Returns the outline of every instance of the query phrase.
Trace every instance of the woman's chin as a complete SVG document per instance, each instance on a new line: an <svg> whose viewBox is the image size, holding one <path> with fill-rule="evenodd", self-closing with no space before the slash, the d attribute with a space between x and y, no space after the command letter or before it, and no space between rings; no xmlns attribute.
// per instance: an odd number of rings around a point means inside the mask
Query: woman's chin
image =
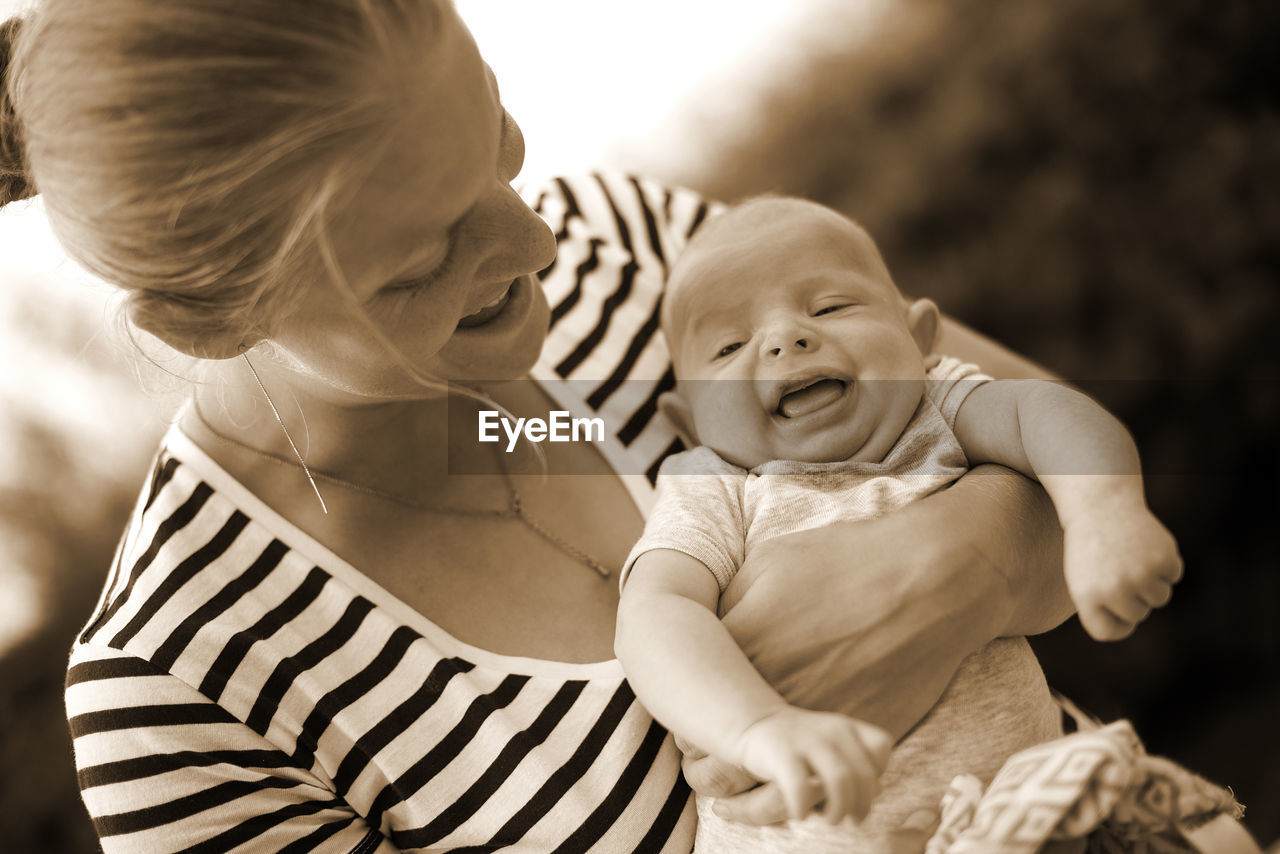
<svg viewBox="0 0 1280 854"><path fill-rule="evenodd" d="M488 323L478 326L460 328L435 357L433 374L461 382L516 379L527 375L537 361L546 340L550 317L550 310L540 284L530 275L517 281L509 301L502 314Z"/></svg>

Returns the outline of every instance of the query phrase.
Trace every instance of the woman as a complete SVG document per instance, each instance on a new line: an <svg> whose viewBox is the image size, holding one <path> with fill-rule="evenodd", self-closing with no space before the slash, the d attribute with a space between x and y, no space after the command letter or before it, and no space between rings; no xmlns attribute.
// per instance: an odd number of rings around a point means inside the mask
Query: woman
<svg viewBox="0 0 1280 854"><path fill-rule="evenodd" d="M73 650L66 698L84 799L107 851L495 849L688 851L694 819L687 785L721 796L749 785L739 774L700 760L681 765L673 740L634 702L611 651L618 590L612 578L637 533L659 459L679 445L649 403L670 374L662 341L652 333L666 264L708 210L694 195L624 178L565 180L527 191L540 216L511 187L523 159L520 130L502 108L496 82L450 4L433 0L168 0L48 0L18 31L9 83L16 120L6 122L16 197L39 188L58 239L87 268L125 289L131 323L204 364L189 405L165 440L95 611ZM865 716L900 736L930 708L964 655L996 636L1045 630L1066 616L1053 512L1035 488L1010 475L967 478L950 491L883 521L789 538L743 570L757 581L735 611L733 631L765 673L785 673L795 656L853 654L864 663ZM449 427L474 430L475 399L519 417L567 408L604 414L613 433L604 444L550 444L500 478L457 475L494 464L491 444L447 442ZM767 786L729 802L736 816L762 823L781 815ZM833 591L831 614L802 614L787 589L820 584ZM955 329L954 352L990 363L1000 352ZM841 555L858 554L859 573L844 573ZM500 383L532 373L548 383Z"/></svg>

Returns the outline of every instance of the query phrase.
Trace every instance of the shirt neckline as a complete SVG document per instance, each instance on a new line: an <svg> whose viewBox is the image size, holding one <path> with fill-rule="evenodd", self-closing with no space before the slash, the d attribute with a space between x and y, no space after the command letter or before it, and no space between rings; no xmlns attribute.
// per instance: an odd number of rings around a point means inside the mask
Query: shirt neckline
<svg viewBox="0 0 1280 854"><path fill-rule="evenodd" d="M179 426L184 408L163 438L163 444L219 493L290 548L347 585L357 593L393 615L398 620L421 634L447 654L458 656L482 668L500 672L562 678L587 679L624 678L620 662L616 658L594 662L571 662L502 654L470 644L456 637L413 608L277 512L228 472L192 440Z"/></svg>

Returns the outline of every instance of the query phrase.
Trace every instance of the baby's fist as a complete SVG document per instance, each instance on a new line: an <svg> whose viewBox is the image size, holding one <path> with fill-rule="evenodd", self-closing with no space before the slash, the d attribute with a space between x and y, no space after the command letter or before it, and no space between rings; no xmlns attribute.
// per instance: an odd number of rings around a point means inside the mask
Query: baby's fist
<svg viewBox="0 0 1280 854"><path fill-rule="evenodd" d="M823 816L833 824L848 815L860 821L868 812L871 801L879 791L878 777L885 769L893 739L883 729L841 714L811 711L784 705L746 729L740 740L743 766L762 780L772 781L778 785L791 819L803 818L817 803L823 804Z"/></svg>
<svg viewBox="0 0 1280 854"><path fill-rule="evenodd" d="M1081 625L1097 640L1118 640L1127 637L1152 610L1166 604L1171 597L1172 587L1182 576L1182 563L1175 540L1165 527L1144 507L1117 512L1113 508L1078 520L1064 529L1064 567L1068 589L1077 608Z"/></svg>

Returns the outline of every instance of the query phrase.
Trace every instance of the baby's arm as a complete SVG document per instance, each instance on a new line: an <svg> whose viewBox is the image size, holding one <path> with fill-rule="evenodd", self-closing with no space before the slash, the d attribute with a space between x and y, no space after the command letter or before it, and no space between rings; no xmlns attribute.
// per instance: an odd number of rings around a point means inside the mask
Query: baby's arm
<svg viewBox="0 0 1280 854"><path fill-rule="evenodd" d="M1064 570L1068 587L1078 609L1081 623L1092 636L1101 640L1123 639L1155 608L1167 604L1182 567L1174 539L1146 507L1137 449L1124 426L1090 398L1065 386L1047 381L989 381L971 392L957 412L955 433L971 462L997 462L1038 478L1052 499L1064 531Z"/></svg>
<svg viewBox="0 0 1280 854"><path fill-rule="evenodd" d="M758 674L714 613L720 590L713 574L699 560L669 548L642 553L633 566L619 605L616 652L639 699L658 721L705 751L780 786L791 818L802 818L811 799L806 792L812 777L821 783L826 796L823 814L832 823L849 814L861 820L879 789L877 780L886 763L892 739L882 729L840 714L810 711L791 706Z"/></svg>

